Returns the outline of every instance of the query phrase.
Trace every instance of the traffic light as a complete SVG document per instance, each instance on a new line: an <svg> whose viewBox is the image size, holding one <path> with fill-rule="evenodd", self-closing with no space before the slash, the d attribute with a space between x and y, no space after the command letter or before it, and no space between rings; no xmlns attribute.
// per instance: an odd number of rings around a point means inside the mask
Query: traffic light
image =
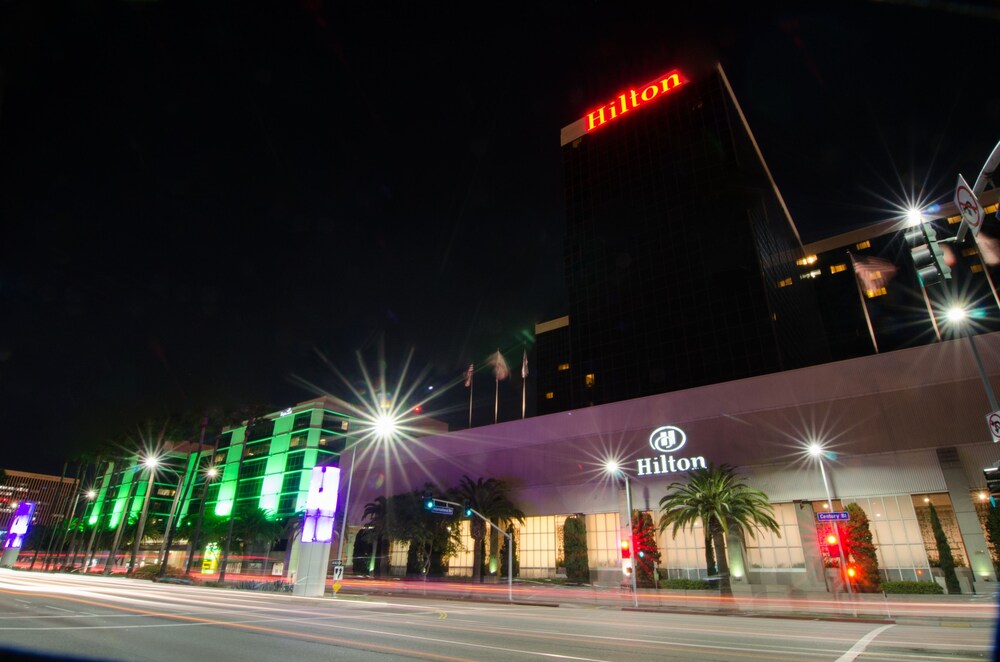
<svg viewBox="0 0 1000 662"><path fill-rule="evenodd" d="M986 483L987 489L990 495L990 499L991 505L995 506L996 502L995 497L1000 496L1000 467L996 466L984 468L983 473Z"/></svg>
<svg viewBox="0 0 1000 662"><path fill-rule="evenodd" d="M433 510L435 504L435 500L430 492L423 492L423 501L425 509L429 510Z"/></svg>
<svg viewBox="0 0 1000 662"><path fill-rule="evenodd" d="M856 570L854 566L848 566L846 571L847 577L851 580L855 579L856 574Z"/></svg>
<svg viewBox="0 0 1000 662"><path fill-rule="evenodd" d="M627 540L621 540L621 559L630 559L631 557L630 542Z"/></svg>
<svg viewBox="0 0 1000 662"><path fill-rule="evenodd" d="M840 548L839 539L837 535L833 533L829 533L825 538L825 542L827 547L827 552L830 558L839 560L840 556Z"/></svg>
<svg viewBox="0 0 1000 662"><path fill-rule="evenodd" d="M471 518L473 514L473 510L469 499L464 499L464 516L467 518Z"/></svg>
<svg viewBox="0 0 1000 662"><path fill-rule="evenodd" d="M906 242L910 249L910 253L916 272L923 287L941 282L942 280L951 278L951 270L945 262L943 250L938 242L936 231L932 225L922 222L907 229L904 236Z"/></svg>

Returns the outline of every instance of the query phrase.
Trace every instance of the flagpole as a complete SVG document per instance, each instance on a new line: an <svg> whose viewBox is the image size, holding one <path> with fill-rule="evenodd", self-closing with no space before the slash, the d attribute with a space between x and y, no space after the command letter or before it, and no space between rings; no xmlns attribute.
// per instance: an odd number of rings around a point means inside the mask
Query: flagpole
<svg viewBox="0 0 1000 662"><path fill-rule="evenodd" d="M472 414L473 392L473 378L470 374L469 383L469 389L470 393L469 404L469 424L468 426L471 430L472 424Z"/></svg>
<svg viewBox="0 0 1000 662"><path fill-rule="evenodd" d="M862 291L858 277L856 261L852 253L848 250L848 255L851 262L856 287L864 314L875 353L879 353L877 342L867 305L865 296Z"/></svg>
<svg viewBox="0 0 1000 662"><path fill-rule="evenodd" d="M501 356L498 348L497 348L495 368L494 370L495 378L495 411L494 422L496 425L498 418L498 397L499 375L499 361L501 360Z"/></svg>
<svg viewBox="0 0 1000 662"><path fill-rule="evenodd" d="M524 349L522 365L522 419L525 419L526 401L526 388L527 366L527 360L526 349Z"/></svg>

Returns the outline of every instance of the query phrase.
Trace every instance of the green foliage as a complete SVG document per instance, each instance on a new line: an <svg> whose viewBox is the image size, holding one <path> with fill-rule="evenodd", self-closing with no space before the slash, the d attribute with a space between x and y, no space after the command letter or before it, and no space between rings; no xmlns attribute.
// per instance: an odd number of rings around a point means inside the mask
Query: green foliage
<svg viewBox="0 0 1000 662"><path fill-rule="evenodd" d="M632 531L634 546L632 557L636 573L636 586L642 588L655 588L654 568L661 558L656 541L656 529L650 514L636 510L632 514Z"/></svg>
<svg viewBox="0 0 1000 662"><path fill-rule="evenodd" d="M494 478L485 479L481 477L474 481L466 474L453 491L456 501L468 500L473 509L501 528L513 521L524 522L524 513L509 500L510 487L505 481ZM473 560L473 582L481 581L485 552L485 541L488 530L493 530L479 517L474 515L470 521L470 533L474 541ZM499 546L495 544L491 546L495 554ZM499 559L495 560L499 566Z"/></svg>
<svg viewBox="0 0 1000 662"><path fill-rule="evenodd" d="M955 569L955 563L949 543L941 525L936 509L931 502L929 508L931 525L939 555L940 567L944 576L947 589L949 594L957 594L961 592L960 586Z"/></svg>
<svg viewBox="0 0 1000 662"><path fill-rule="evenodd" d="M682 590L711 590L712 586L708 581L700 580L677 578L679 579L667 579L661 581L661 587L665 589Z"/></svg>
<svg viewBox="0 0 1000 662"><path fill-rule="evenodd" d="M723 595L732 596L725 536L732 529L744 536L755 537L756 528L761 527L780 535L780 529L773 516L773 509L764 493L745 484L737 477L733 468L725 464L718 467L710 465L705 469L697 469L686 472L687 483L675 482L668 486L668 494L660 499L661 518L660 532L672 527L672 534L675 538L679 529L694 529L699 522L703 523L712 536L720 580L720 589ZM710 567L711 560L706 549L706 567Z"/></svg>
<svg viewBox="0 0 1000 662"><path fill-rule="evenodd" d="M880 590L887 594L944 594L943 588L935 582L899 581L886 581L881 584Z"/></svg>
<svg viewBox="0 0 1000 662"><path fill-rule="evenodd" d="M589 559L587 543L587 530L584 516L580 514L566 518L564 525L564 553L567 582L574 583L590 583Z"/></svg>
<svg viewBox="0 0 1000 662"><path fill-rule="evenodd" d="M261 508L246 508L237 513L233 528L233 534L243 549L264 545L270 546L284 532L284 526L282 522L272 519L268 511Z"/></svg>
<svg viewBox="0 0 1000 662"><path fill-rule="evenodd" d="M865 512L857 503L847 504L847 510L850 520L843 526L844 542L844 548L852 566L856 571L852 586L860 592L878 592L881 579L879 573L877 556L869 521Z"/></svg>
<svg viewBox="0 0 1000 662"><path fill-rule="evenodd" d="M512 556L510 560L512 567L513 575L515 578L519 576L519 560L514 526L511 524L506 527L506 532L510 537L510 543L512 547ZM508 538L504 537L500 552L501 576L508 577Z"/></svg>
<svg viewBox="0 0 1000 662"><path fill-rule="evenodd" d="M987 537L991 547L991 556L996 571L1000 574L1000 508L991 505L988 510L986 520L986 529Z"/></svg>
<svg viewBox="0 0 1000 662"><path fill-rule="evenodd" d="M135 569L131 576L137 579L152 579L158 576L160 567L159 564L148 564ZM188 578L183 570L168 565L163 576L170 578Z"/></svg>

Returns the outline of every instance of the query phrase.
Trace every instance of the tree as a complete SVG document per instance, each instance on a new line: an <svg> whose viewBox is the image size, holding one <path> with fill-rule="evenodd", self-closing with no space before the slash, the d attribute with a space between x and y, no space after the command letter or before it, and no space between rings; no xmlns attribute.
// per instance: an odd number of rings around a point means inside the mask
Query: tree
<svg viewBox="0 0 1000 662"><path fill-rule="evenodd" d="M870 527L870 523L864 510L857 503L851 503L846 507L850 518L843 529L844 535L843 543L845 551L850 558L851 567L856 571L851 584L860 592L878 592L881 582L876 551Z"/></svg>
<svg viewBox="0 0 1000 662"><path fill-rule="evenodd" d="M986 519L986 531L988 540L991 547L991 555L995 569L1000 575L1000 508L991 505L988 509Z"/></svg>
<svg viewBox="0 0 1000 662"><path fill-rule="evenodd" d="M485 479L481 477L474 481L467 475L461 479L459 486L455 490L458 500L467 499L474 510L493 522L495 526L501 527L515 521L524 522L524 513L513 504L508 497L509 487L505 481L493 478ZM488 527L485 521L474 514L470 522L470 534L474 541L472 582L481 582L483 560L485 553L485 540ZM499 546L496 542L493 546L494 554Z"/></svg>
<svg viewBox="0 0 1000 662"><path fill-rule="evenodd" d="M389 575L390 526L389 500L382 495L365 505L363 513L363 520L370 531L370 538L373 558L378 559L375 565L377 569L376 576L385 577Z"/></svg>
<svg viewBox="0 0 1000 662"><path fill-rule="evenodd" d="M656 531L652 517L649 513L635 510L632 515L632 532L634 547L632 551L633 565L635 569L637 587L646 588L655 588L654 568L661 558L656 541Z"/></svg>
<svg viewBox="0 0 1000 662"><path fill-rule="evenodd" d="M247 550L260 545L266 545L265 557L269 556L274 541L281 536L285 528L282 522L272 519L268 511L259 508L241 508L236 515L233 530L234 536L239 543L242 556L246 556ZM266 570L266 557L264 564Z"/></svg>
<svg viewBox="0 0 1000 662"><path fill-rule="evenodd" d="M732 596L725 537L731 530L755 538L756 527L762 527L780 535L780 529L773 516L773 510L764 493L745 484L735 474L733 468L726 464L716 467L710 464L707 468L687 471L687 483L673 482L668 487L668 493L660 499L661 518L660 525L661 532L672 526L673 537L680 528L694 529L699 521L707 527L711 535L716 554L720 581L720 593L725 596ZM706 565L710 561L706 550Z"/></svg>
<svg viewBox="0 0 1000 662"><path fill-rule="evenodd" d="M950 545L948 541L933 503L929 503L930 520L939 556L939 565L944 576L947 590L949 594L961 594L961 588L955 570L955 564Z"/></svg>
<svg viewBox="0 0 1000 662"><path fill-rule="evenodd" d="M587 541L587 532L584 514L579 514L566 518L564 525L564 555L567 579L568 582L583 583L590 583L589 559Z"/></svg>
<svg viewBox="0 0 1000 662"><path fill-rule="evenodd" d="M507 536L504 537L500 550L501 566L501 577L508 577L508 559L510 559L511 570L513 577L519 577L519 560L514 526L511 524L506 527Z"/></svg>

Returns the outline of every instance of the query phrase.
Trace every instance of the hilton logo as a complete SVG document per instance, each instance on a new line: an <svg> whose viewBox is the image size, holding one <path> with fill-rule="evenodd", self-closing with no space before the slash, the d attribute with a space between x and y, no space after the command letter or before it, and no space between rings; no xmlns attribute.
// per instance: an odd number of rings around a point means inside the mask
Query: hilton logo
<svg viewBox="0 0 1000 662"><path fill-rule="evenodd" d="M658 79L643 86L641 90L631 89L627 92L623 93L607 104L590 113L586 117L587 125L585 129L589 132L629 111L640 107L652 101L656 98L684 84L686 80L676 70L662 76Z"/></svg>
<svg viewBox="0 0 1000 662"><path fill-rule="evenodd" d="M681 429L674 426L663 426L650 433L649 444L652 449L661 453L658 457L650 458L642 458L637 460L637 476L655 475L685 471L698 468L706 468L706 463L703 456L678 458L676 460L672 454L681 449L686 444L686 435Z"/></svg>

